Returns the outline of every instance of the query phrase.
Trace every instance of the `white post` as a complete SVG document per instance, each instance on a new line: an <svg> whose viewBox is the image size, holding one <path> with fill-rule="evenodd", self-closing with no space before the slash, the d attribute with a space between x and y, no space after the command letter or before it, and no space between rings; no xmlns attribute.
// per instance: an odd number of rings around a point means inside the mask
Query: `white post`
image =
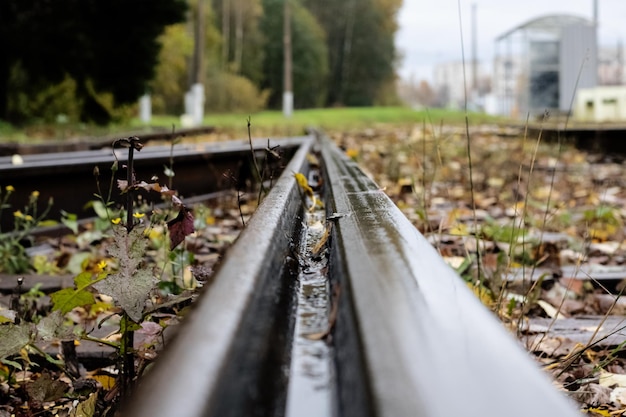
<svg viewBox="0 0 626 417"><path fill-rule="evenodd" d="M283 94L283 113L285 117L291 117L291 116L293 112L293 92L291 91L285 91Z"/></svg>
<svg viewBox="0 0 626 417"><path fill-rule="evenodd" d="M204 110L204 100L205 102L204 93L204 88L203 84L197 83L192 86L191 90L192 100L192 106L191 115L195 126L199 126L203 124Z"/></svg>
<svg viewBox="0 0 626 417"><path fill-rule="evenodd" d="M151 120L151 97L149 94L145 94L140 97L139 101L140 115L140 119L143 123L148 124Z"/></svg>

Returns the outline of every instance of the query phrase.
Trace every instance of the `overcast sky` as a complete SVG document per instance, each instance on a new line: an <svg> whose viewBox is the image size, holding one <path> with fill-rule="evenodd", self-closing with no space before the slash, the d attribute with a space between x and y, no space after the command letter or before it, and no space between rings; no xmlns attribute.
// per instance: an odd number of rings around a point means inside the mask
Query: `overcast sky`
<svg viewBox="0 0 626 417"><path fill-rule="evenodd" d="M404 79L412 75L417 80L425 79L432 80L433 64L452 61L461 61L461 48L459 20L458 0L405 0L399 15L399 29L396 39L396 46L404 57L399 68L400 74ZM486 66L490 69L490 63L493 56L495 39L499 35L531 19L548 14L571 14L591 19L593 14L593 0L460 0L466 62L471 59L471 13L472 3L476 4L477 16L477 40L478 60L488 61ZM626 0L598 0L599 22L599 46L615 46L620 38L626 45Z"/></svg>

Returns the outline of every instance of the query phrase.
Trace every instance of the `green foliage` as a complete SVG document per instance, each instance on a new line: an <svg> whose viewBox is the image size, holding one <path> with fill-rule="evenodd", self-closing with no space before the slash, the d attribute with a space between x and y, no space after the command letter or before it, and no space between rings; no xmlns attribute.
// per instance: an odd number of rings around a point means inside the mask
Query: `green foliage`
<svg viewBox="0 0 626 417"><path fill-rule="evenodd" d="M145 91L147 82L153 77L159 48L157 38L166 26L184 20L187 3L183 0L163 0L151 3L149 8L143 0L111 0L104 2L96 0L62 0L51 2L43 0L5 0L0 3L0 38L12 40L0 44L0 118L21 123L33 115L16 112L9 112L8 99L13 91L19 91L20 85L12 82L11 71L17 71L34 86L32 92L62 83L67 76L75 81L75 95L79 100L81 120L105 124L118 115L112 113L112 107L133 103ZM25 107L21 102L17 110Z"/></svg>
<svg viewBox="0 0 626 417"><path fill-rule="evenodd" d="M28 201L23 210L17 210L13 212L14 224L14 229L10 232L0 232L0 272L5 272L11 274L17 274L26 272L31 269L30 260L22 243L26 239L28 238L32 230L36 227L44 220L52 206L52 199L49 200L48 204L43 213L39 214L38 209L39 191L33 191L30 196ZM10 209L9 199L15 190L12 186L6 186L4 190L0 189L0 216L4 210Z"/></svg>
<svg viewBox="0 0 626 417"><path fill-rule="evenodd" d="M596 222L614 225L621 225L621 220L620 215L618 209L607 205L602 204L592 209L585 210L583 214L585 221L591 223Z"/></svg>
<svg viewBox="0 0 626 417"><path fill-rule="evenodd" d="M18 122L29 120L50 123L55 123L59 121L74 123L79 120L82 103L76 95L77 88L76 81L66 74L62 81L54 84L34 84L18 62L12 69L9 82L14 86L8 97L8 110L9 118Z"/></svg>
<svg viewBox="0 0 626 417"><path fill-rule="evenodd" d="M220 73L208 78L206 88L211 93L207 95L205 105L208 111L256 112L262 109L266 106L269 91L259 91L257 87L248 79L241 76L225 73Z"/></svg>
<svg viewBox="0 0 626 417"><path fill-rule="evenodd" d="M593 239L604 241L614 237L621 228L623 224L619 209L603 204L602 204L592 209L585 210L583 213L583 217L585 232Z"/></svg>
<svg viewBox="0 0 626 417"><path fill-rule="evenodd" d="M183 98L188 84L188 64L193 52L193 40L185 24L175 24L167 27L164 33L158 38L162 47L159 54L155 77L151 83L153 113L174 114L182 114L184 110Z"/></svg>
<svg viewBox="0 0 626 417"><path fill-rule="evenodd" d="M91 305L95 303L95 300L93 294L90 290L95 281L92 278L92 274L88 272L83 272L76 276L74 279L75 288L66 288L51 294L53 310L59 310L64 314L69 312L76 307L81 307Z"/></svg>
<svg viewBox="0 0 626 417"><path fill-rule="evenodd" d="M484 225L481 230L484 236L488 239L498 242L513 243L513 244L517 243L519 238L527 235L527 230L507 224L502 225L495 222L491 219Z"/></svg>
<svg viewBox="0 0 626 417"><path fill-rule="evenodd" d="M298 3L291 1L292 27L292 44L294 107L299 108L321 107L325 101L327 92L328 62L328 52L324 31L312 14ZM271 92L269 103L271 107L280 108L282 102L283 84L283 30L284 0L263 0L265 12L261 25L268 41L265 46L265 58L263 66L265 75L264 88L268 88Z"/></svg>
<svg viewBox="0 0 626 417"><path fill-rule="evenodd" d="M394 37L397 29L396 16L402 0L351 0L343 1L321 0L303 0L304 6L311 11L326 32L329 55L329 63L330 73L328 85L328 97L326 103L330 105L363 106L373 105L377 102L388 102L389 98L382 100L382 91L394 77L394 65L397 55L394 44Z"/></svg>
<svg viewBox="0 0 626 417"><path fill-rule="evenodd" d="M219 70L242 76L252 81L255 85L259 85L266 74L263 73L263 63L267 34L260 25L260 21L268 14L260 0L235 1L231 0L213 0L214 20L221 36L220 56L213 56L214 62L220 64L213 67L212 71Z"/></svg>

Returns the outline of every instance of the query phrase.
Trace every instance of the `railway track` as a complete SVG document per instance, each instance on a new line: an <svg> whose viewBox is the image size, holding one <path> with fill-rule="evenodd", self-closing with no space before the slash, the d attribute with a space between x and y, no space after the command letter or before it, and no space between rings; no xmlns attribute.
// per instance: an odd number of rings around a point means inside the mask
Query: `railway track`
<svg viewBox="0 0 626 417"><path fill-rule="evenodd" d="M48 153L76 152L108 148L114 140L118 139L121 135L107 135L103 136L84 137L77 140L50 140L40 143L0 143L0 156L25 155ZM174 138L189 137L204 135L214 132L215 128L211 126L200 126L202 127L179 129L174 132L169 128L154 127L135 131L136 132L127 132L127 136L133 135L141 137L143 144L153 141L170 141Z"/></svg>
<svg viewBox="0 0 626 417"><path fill-rule="evenodd" d="M111 168L115 160L119 159L119 170L116 178L125 178L126 149L122 148L113 151L109 148L83 151L28 154L18 158L10 156L0 157L0 186L3 190L10 185L15 189L11 197L11 210L4 210L0 219L3 231L11 230L13 223L12 212L26 205L33 191L39 191L40 211L51 197L54 201L49 217L55 220L61 219L61 210L75 214L80 218L93 216L93 210L86 208L86 204L95 199L94 194L98 192L94 168L99 172L98 178L103 193L107 191L113 174ZM168 183L164 173L165 166L171 168L175 172L174 188L182 197L193 197L239 187L247 190L255 180L252 168L252 154L248 140L200 144L182 144L173 146L147 146L135 155L135 170L140 180L149 181L152 176L160 177L163 183ZM279 172L305 138L284 139L279 142L258 139L252 142L256 158L267 159L269 172ZM281 159L265 158L267 146L277 146L282 155ZM112 201L119 201L119 190L113 186Z"/></svg>
<svg viewBox="0 0 626 417"><path fill-rule="evenodd" d="M363 172L326 138L320 135L301 141L291 161L223 261L211 285L204 292L176 336L138 388L123 415L136 416L384 416L575 416L575 408L554 387L518 344L468 290L462 281L387 197ZM310 193L297 185L293 173L305 174L311 187Z"/></svg>

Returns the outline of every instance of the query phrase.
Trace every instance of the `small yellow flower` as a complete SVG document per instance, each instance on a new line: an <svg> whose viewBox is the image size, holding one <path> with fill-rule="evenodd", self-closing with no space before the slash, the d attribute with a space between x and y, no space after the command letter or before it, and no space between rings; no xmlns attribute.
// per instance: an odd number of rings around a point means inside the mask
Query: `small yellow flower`
<svg viewBox="0 0 626 417"><path fill-rule="evenodd" d="M23 218L24 216L24 214L19 210L18 210L13 213L14 217L19 218Z"/></svg>
<svg viewBox="0 0 626 417"><path fill-rule="evenodd" d="M34 191L32 191L31 196L33 198L38 198L40 194L40 192L36 190Z"/></svg>
<svg viewBox="0 0 626 417"><path fill-rule="evenodd" d="M144 217L146 215L143 213L133 213L133 217L137 219L140 219Z"/></svg>
<svg viewBox="0 0 626 417"><path fill-rule="evenodd" d="M103 272L107 265L107 263L105 260L101 260L101 261L97 263L96 268L97 271L95 272Z"/></svg>
<svg viewBox="0 0 626 417"><path fill-rule="evenodd" d="M121 218L119 217L112 219L111 222L116 225L120 224L121 222Z"/></svg>
<svg viewBox="0 0 626 417"><path fill-rule="evenodd" d="M15 190L15 188L11 185L9 185L5 187L6 192L11 193L9 192L14 192Z"/></svg>
<svg viewBox="0 0 626 417"><path fill-rule="evenodd" d="M163 234L162 231L156 228L151 228L148 233L148 237L151 239L155 240L161 238Z"/></svg>
<svg viewBox="0 0 626 417"><path fill-rule="evenodd" d="M26 221L30 221L29 222L34 220L34 219L31 215L27 215L24 217Z"/></svg>
<svg viewBox="0 0 626 417"><path fill-rule="evenodd" d="M346 156L347 156L352 159L356 159L359 155L359 150L354 148L350 148L346 150Z"/></svg>

